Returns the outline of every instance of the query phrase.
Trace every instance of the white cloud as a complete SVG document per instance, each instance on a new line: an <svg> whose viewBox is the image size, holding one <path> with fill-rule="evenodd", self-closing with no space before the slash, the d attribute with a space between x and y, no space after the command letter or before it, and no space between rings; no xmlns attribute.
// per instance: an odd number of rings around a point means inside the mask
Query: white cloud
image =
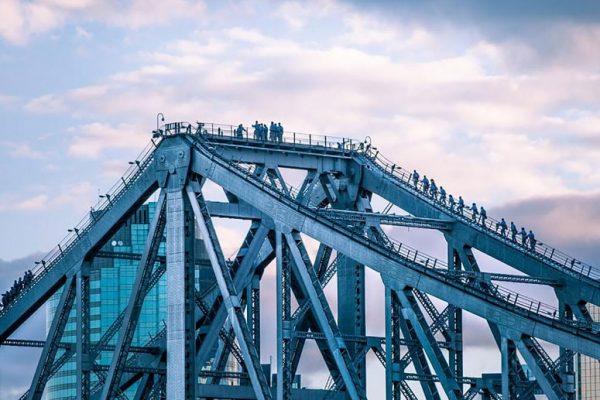
<svg viewBox="0 0 600 400"><path fill-rule="evenodd" d="M68 131L74 136L68 149L69 154L76 157L89 158L96 158L107 149L141 149L149 140L149 136L145 134L143 130L138 127L127 124L121 124L117 126L113 126L105 123L97 122L72 128Z"/></svg>
<svg viewBox="0 0 600 400"><path fill-rule="evenodd" d="M7 211L14 210L23 211L36 210L40 210L46 207L48 203L48 196L44 194L39 194L28 197L23 197L19 198L14 195L5 195L0 198L0 211Z"/></svg>
<svg viewBox="0 0 600 400"><path fill-rule="evenodd" d="M3 144L10 148L9 153L12 157L16 158L37 159L41 159L45 158L45 154L43 152L33 149L29 144L23 143L17 143L7 142Z"/></svg>
<svg viewBox="0 0 600 400"><path fill-rule="evenodd" d="M53 113L60 112L65 110L65 105L63 99L59 96L51 94L47 94L34 98L26 103L24 107L26 111L40 113Z"/></svg>
<svg viewBox="0 0 600 400"><path fill-rule="evenodd" d="M94 35L82 27L80 26L76 26L75 28L76 36L87 40L91 39L93 36Z"/></svg>
<svg viewBox="0 0 600 400"><path fill-rule="evenodd" d="M89 205L95 202L96 190L88 181L83 182L63 185L53 188L51 195L49 189L44 187L32 188L32 191L36 191L37 193L24 196L20 196L15 193L0 195L0 211L24 211L22 212L47 210L67 207L73 211L80 213L88 209Z"/></svg>
<svg viewBox="0 0 600 400"><path fill-rule="evenodd" d="M403 166L420 169L450 189L491 205L540 194L557 195L600 185L600 172L592 169L600 142L596 133L600 116L594 111L579 110L577 104L586 104L586 109L595 110L600 103L600 78L588 62L580 66L556 60L541 68L537 63L538 50L525 41L493 42L445 26L438 30L409 23L396 24L327 0L317 5L286 1L264 20L265 25L289 16L300 20L288 22L293 31L312 30L316 21L324 25L343 22L318 43L297 39L296 33L288 35L254 25L209 23L189 36L158 45L155 52L144 51L128 56L130 69L123 69L92 85L34 99L26 107L32 111L57 110L98 119L108 116L125 121L149 121L148 127L136 131L96 123L81 126L69 148L70 155L94 158L107 149L141 148L152 125L152 116L162 110L169 120L209 119L229 123L259 119L283 121L286 127L360 138L370 134L381 150ZM567 38L555 47L574 47L580 54L590 47L584 33L594 28L559 27ZM465 41L460 45L448 41L452 34ZM530 73L523 73L526 64L532 65Z"/></svg>
<svg viewBox="0 0 600 400"><path fill-rule="evenodd" d="M108 25L137 29L148 26L163 25L175 19L187 18L198 18L205 9L204 2L199 0L130 0L126 2L115 0L36 0L32 1L18 0L3 0L0 4L0 37L12 44L26 44L33 36L50 32L72 21L79 20L84 22L95 21ZM75 29L77 35L87 39L91 37L91 33L79 24Z"/></svg>

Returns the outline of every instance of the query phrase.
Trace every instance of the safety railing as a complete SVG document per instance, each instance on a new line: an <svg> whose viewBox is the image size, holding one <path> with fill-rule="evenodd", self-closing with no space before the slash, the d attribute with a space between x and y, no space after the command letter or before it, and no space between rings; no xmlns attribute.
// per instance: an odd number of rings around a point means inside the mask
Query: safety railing
<svg viewBox="0 0 600 400"><path fill-rule="evenodd" d="M195 147L208 157L237 174L272 196L317 220L330 226L346 236L365 243L370 247L380 249L391 257L400 257L404 265L410 265L424 272L434 273L440 279L457 283L465 290L475 292L505 308L522 312L526 314L535 314L578 329L593 330L591 325L585 321L567 320L560 318L560 314L557 308L504 287L472 279L461 274L454 274L448 268L446 263L416 249L390 238L390 246L369 239L364 232L360 233L351 227L345 226L336 221L327 218L324 213L320 213L296 201L294 195L298 191L292 188L287 195L269 182L260 180L255 176L249 174L245 169L221 156L202 137L196 137Z"/></svg>
<svg viewBox="0 0 600 400"><path fill-rule="evenodd" d="M316 135L291 131L283 131L280 136L270 135L268 132L265 137L254 133L254 129L250 126L245 126L243 131L239 133L237 126L224 124L201 122L192 123L185 121L180 121L166 124L161 127L154 136L166 136L180 134L187 134L202 135L209 140L227 140L237 144L244 142L255 144L281 144L294 145L331 150L347 151L358 150L362 142L351 139L340 137L321 135Z"/></svg>
<svg viewBox="0 0 600 400"><path fill-rule="evenodd" d="M73 228L69 230L70 233L54 248L39 261L35 263L36 266L32 269L33 277L27 286L24 286L21 290L5 307L0 310L0 317L6 313L9 309L44 277L88 232L98 219L103 217L108 210L112 207L112 204L121 198L125 192L127 187L133 183L145 170L149 166L153 159L153 151L156 147L158 142L153 139L144 149L126 171L119 181L110 188L105 195L100 196L97 204L90 208L90 212Z"/></svg>
<svg viewBox="0 0 600 400"><path fill-rule="evenodd" d="M509 228L505 229L503 235L499 220L487 216L482 222L481 216L472 212L466 203L463 211L459 212L456 206L452 209L447 199L443 202L439 200L439 196L435 198L424 190L422 180L414 184L412 173L389 160L376 150L368 145L362 154L389 176L399 182L407 189L415 193L436 207L464 222L497 238L510 245L534 256L561 270L567 270L596 280L600 279L600 270L591 266L537 240L533 246L529 243L519 244L519 234L513 242Z"/></svg>

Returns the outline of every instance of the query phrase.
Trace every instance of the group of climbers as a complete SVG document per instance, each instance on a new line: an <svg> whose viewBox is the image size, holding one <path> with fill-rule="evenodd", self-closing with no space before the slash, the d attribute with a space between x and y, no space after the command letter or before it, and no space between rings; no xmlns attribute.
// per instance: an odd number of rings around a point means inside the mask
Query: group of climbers
<svg viewBox="0 0 600 400"><path fill-rule="evenodd" d="M411 180L415 188L422 191L427 196L449 208L451 212L460 214L462 216L464 215L465 203L461 195L457 202L452 194L447 197L447 193L443 186L438 187L434 179L429 179L424 175L421 180L419 173L414 169L409 179ZM517 234L519 234L521 239L521 245L529 248L530 250L535 251L537 241L532 230L526 231L523 226L519 232L514 222L511 222L510 229L510 239L517 244ZM478 208L475 202L469 209L471 213L471 218L473 222L486 226L487 213L486 209L482 206ZM496 224L496 232L500 231L502 236L507 237L507 231L508 227L504 218ZM422 185L419 189L419 183Z"/></svg>
<svg viewBox="0 0 600 400"><path fill-rule="evenodd" d="M1 295L1 304L2 308L6 308L14 299L18 297L21 292L30 284L33 279L33 273L29 270L25 272L24 277L19 277L19 279L14 281L12 288Z"/></svg>
<svg viewBox="0 0 600 400"><path fill-rule="evenodd" d="M264 141L269 140L275 142L282 142L284 130L281 123L274 123L272 120L269 127L265 124L256 121L254 125L251 125L254 129L253 135L255 140L260 140ZM243 137L243 131L246 131L241 123L236 130L236 136Z"/></svg>

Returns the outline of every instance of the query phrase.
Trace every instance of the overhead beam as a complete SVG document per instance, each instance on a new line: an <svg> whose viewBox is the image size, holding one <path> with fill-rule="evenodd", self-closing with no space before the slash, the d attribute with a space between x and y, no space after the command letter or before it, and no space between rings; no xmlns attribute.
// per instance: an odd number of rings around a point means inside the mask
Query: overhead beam
<svg viewBox="0 0 600 400"><path fill-rule="evenodd" d="M453 221L433 218L423 218L406 215L401 215L358 211L344 210L324 209L316 209L327 218L348 223L359 223L369 225L383 225L407 227L417 228L432 229L447 231L452 229Z"/></svg>

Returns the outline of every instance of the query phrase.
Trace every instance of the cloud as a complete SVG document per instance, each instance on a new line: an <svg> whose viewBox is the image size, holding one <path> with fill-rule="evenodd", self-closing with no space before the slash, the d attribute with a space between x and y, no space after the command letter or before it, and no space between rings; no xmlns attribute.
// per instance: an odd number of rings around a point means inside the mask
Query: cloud
<svg viewBox="0 0 600 400"><path fill-rule="evenodd" d="M13 0L5 0L0 3L0 37L9 43L17 45L24 45L34 36L53 31L73 21L78 20L86 22L99 22L106 25L134 29L165 24L176 19L184 18L189 19L197 17L203 12L205 7L203 2L198 0L169 0L165 1L151 0L129 0L124 3L116 0L103 1L99 0L39 0L35 1ZM79 24L75 29L76 35L87 39L91 38L91 33Z"/></svg>
<svg viewBox="0 0 600 400"><path fill-rule="evenodd" d="M0 196L0 211L19 211L23 212L34 211L46 211L63 207L69 207L80 212L87 209L92 204L96 194L96 189L88 182L83 182L79 183L63 185L54 187L51 191L44 187L34 189L37 193L29 195L20 196L15 193L5 194Z"/></svg>
<svg viewBox="0 0 600 400"><path fill-rule="evenodd" d="M17 98L13 96L2 94L0 92L0 106L3 107L9 106L14 104L17 100Z"/></svg>
<svg viewBox="0 0 600 400"><path fill-rule="evenodd" d="M76 36L86 40L93 38L93 34L88 31L82 27L80 26L76 26L75 29L76 32Z"/></svg>
<svg viewBox="0 0 600 400"><path fill-rule="evenodd" d="M25 110L30 112L43 113L53 113L60 112L65 110L65 105L63 101L60 97L51 94L47 94L32 99L25 104Z"/></svg>
<svg viewBox="0 0 600 400"><path fill-rule="evenodd" d="M0 198L0 211L6 211L13 210L22 211L41 210L45 208L48 203L48 196L44 194L39 194L28 197L24 197L18 198L13 195L6 195Z"/></svg>
<svg viewBox="0 0 600 400"><path fill-rule="evenodd" d="M45 154L43 152L33 149L29 144L23 143L8 142L0 143L1 144L9 148L9 155L14 158L35 159L41 159L45 158Z"/></svg>
<svg viewBox="0 0 600 400"><path fill-rule="evenodd" d="M122 124L115 126L100 122L96 122L76 127L70 128L69 131L73 136L72 142L69 146L68 151L70 155L83 158L96 158L104 151L108 149L140 149L148 142L149 136L144 133L142 129L128 124Z"/></svg>

